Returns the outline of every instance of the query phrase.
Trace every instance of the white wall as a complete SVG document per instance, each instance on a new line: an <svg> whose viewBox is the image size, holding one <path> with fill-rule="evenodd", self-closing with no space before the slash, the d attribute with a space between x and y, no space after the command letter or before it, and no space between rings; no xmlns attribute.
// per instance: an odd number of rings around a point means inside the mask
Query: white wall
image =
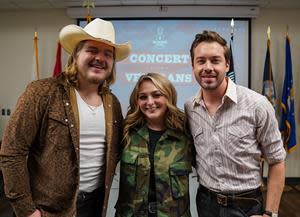
<svg viewBox="0 0 300 217"><path fill-rule="evenodd" d="M33 42L34 32L38 31L39 58L40 70L42 78L52 75L53 68L55 63L56 45L58 38L59 29L68 24L76 23L76 21L67 17L65 10L50 10L42 11L10 12L0 12L0 64L1 68L0 75L0 111L3 108L8 108L13 109L16 103L18 97L23 91L27 84L31 81L33 73ZM2 137L5 124L8 120L8 116L2 116L0 112L0 138ZM63 53L64 60L66 57L65 53Z"/></svg>

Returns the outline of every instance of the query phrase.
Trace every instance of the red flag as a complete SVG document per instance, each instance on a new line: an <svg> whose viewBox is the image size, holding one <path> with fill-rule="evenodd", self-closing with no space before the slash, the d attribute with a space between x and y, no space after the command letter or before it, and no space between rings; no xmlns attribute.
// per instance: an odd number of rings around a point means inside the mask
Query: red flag
<svg viewBox="0 0 300 217"><path fill-rule="evenodd" d="M59 41L57 44L56 60L55 65L53 72L53 77L55 77L59 76L62 71L61 55L61 45Z"/></svg>

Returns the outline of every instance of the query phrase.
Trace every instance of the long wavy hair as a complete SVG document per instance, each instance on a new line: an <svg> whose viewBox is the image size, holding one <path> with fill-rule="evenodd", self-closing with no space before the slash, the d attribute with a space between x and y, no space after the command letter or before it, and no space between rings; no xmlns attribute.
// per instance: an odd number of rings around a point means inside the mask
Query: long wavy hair
<svg viewBox="0 0 300 217"><path fill-rule="evenodd" d="M130 142L130 134L132 129L136 127L141 127L146 124L146 119L144 115L141 111L138 105L138 97L141 84L145 81L151 81L155 87L159 89L162 94L167 98L167 113L165 116L165 124L167 128L172 129L178 130L184 132L185 116L184 112L182 111L176 106L177 102L177 92L172 84L167 78L162 75L158 73L147 73L149 74L142 75L137 82L131 94L129 104L128 111L125 119L124 126L124 145L128 145Z"/></svg>
<svg viewBox="0 0 300 217"><path fill-rule="evenodd" d="M78 56L78 54L82 49L87 41L88 40L85 40L81 41L77 44L72 53L69 57L67 64L63 73L68 83L75 87L78 87L78 77L77 79L78 70L76 62L76 60ZM115 82L116 78L115 63L115 49L114 52L114 59L112 72L110 76L105 80L104 84L100 84L101 86L105 85L104 86L108 87Z"/></svg>

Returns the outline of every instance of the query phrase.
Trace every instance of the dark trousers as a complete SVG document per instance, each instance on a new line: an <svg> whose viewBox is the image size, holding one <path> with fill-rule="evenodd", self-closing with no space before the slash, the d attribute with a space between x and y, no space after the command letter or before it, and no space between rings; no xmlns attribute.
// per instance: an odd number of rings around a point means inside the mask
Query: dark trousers
<svg viewBox="0 0 300 217"><path fill-rule="evenodd" d="M104 188L99 188L91 192L79 192L77 199L77 213L76 217L101 217L102 207L103 209L104 195Z"/></svg>
<svg viewBox="0 0 300 217"><path fill-rule="evenodd" d="M258 189L251 191L241 193L237 194L220 194L211 191L204 187L200 185L198 189L196 199L198 215L200 217L248 217L252 215L262 215L263 211L263 200L261 191Z"/></svg>

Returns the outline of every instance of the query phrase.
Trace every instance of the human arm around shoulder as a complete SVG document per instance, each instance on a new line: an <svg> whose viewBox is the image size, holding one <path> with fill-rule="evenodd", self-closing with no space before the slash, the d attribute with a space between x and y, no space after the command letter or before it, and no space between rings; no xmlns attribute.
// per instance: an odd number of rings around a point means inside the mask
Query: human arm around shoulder
<svg viewBox="0 0 300 217"><path fill-rule="evenodd" d="M31 195L30 180L27 165L27 156L29 155L32 143L34 140L39 129L40 108L39 105L38 94L33 85L29 85L25 91L18 100L17 104L13 113L9 120L3 136L3 140L0 153L0 158L4 181L5 192L7 197L11 203L17 215L22 217L30 215L36 211L36 208Z"/></svg>

